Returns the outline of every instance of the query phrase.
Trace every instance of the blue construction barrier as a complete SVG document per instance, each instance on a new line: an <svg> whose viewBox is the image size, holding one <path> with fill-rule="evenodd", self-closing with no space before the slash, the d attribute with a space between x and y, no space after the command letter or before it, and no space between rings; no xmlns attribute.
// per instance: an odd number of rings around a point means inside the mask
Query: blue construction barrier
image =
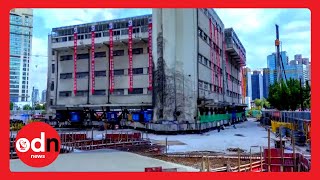
<svg viewBox="0 0 320 180"><path fill-rule="evenodd" d="M117 112L107 112L107 117L108 121L116 121L118 117L117 116Z"/></svg>
<svg viewBox="0 0 320 180"><path fill-rule="evenodd" d="M70 121L73 122L80 122L81 120L80 113L78 112L72 112L70 113L71 117Z"/></svg>

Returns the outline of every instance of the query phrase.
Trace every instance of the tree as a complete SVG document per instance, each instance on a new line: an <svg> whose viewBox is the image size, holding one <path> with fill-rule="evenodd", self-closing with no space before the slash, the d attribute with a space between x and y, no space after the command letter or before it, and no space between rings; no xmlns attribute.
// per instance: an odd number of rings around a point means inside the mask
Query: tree
<svg viewBox="0 0 320 180"><path fill-rule="evenodd" d="M10 110L13 110L14 104L13 102L10 102Z"/></svg>
<svg viewBox="0 0 320 180"><path fill-rule="evenodd" d="M42 109L42 105L38 104L36 104L34 109L37 110L41 110Z"/></svg>
<svg viewBox="0 0 320 180"><path fill-rule="evenodd" d="M261 108L263 104L262 100L260 99L255 99L254 101L255 105L258 109L262 109Z"/></svg>
<svg viewBox="0 0 320 180"><path fill-rule="evenodd" d="M42 104L42 109L40 110L46 110L46 103Z"/></svg>
<svg viewBox="0 0 320 180"><path fill-rule="evenodd" d="M269 95L268 100L270 103L270 105L279 110L295 110L301 106L301 97L300 90L302 90L303 94L303 96L307 96L305 94L311 93L309 89L309 93L306 87L300 87L300 83L299 80L294 79L290 79L286 81L286 83L283 81L278 82L271 85L270 84L269 91Z"/></svg>
<svg viewBox="0 0 320 180"><path fill-rule="evenodd" d="M270 108L270 103L265 99L264 98L264 103L263 104L264 108Z"/></svg>
<svg viewBox="0 0 320 180"><path fill-rule="evenodd" d="M30 105L27 104L23 106L23 110L31 110L32 109Z"/></svg>

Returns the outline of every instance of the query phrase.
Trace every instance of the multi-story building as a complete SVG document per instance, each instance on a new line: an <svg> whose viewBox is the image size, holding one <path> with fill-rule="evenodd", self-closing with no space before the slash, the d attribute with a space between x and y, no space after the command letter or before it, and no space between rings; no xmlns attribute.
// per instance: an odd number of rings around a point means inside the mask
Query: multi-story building
<svg viewBox="0 0 320 180"><path fill-rule="evenodd" d="M28 101L29 94L28 90L29 84L29 65L31 53L32 40L33 24L33 13L32 9L12 9L10 12L10 102L24 102Z"/></svg>
<svg viewBox="0 0 320 180"><path fill-rule="evenodd" d="M268 68L263 68L263 96L266 100L268 97L269 92L270 80L270 69Z"/></svg>
<svg viewBox="0 0 320 180"><path fill-rule="evenodd" d="M43 90L42 93L41 98L41 102L44 103L46 102L46 92L47 94L46 90Z"/></svg>
<svg viewBox="0 0 320 180"><path fill-rule="evenodd" d="M263 97L263 77L260 71L253 71L253 73L251 77L252 79L252 100L258 99L262 99Z"/></svg>
<svg viewBox="0 0 320 180"><path fill-rule="evenodd" d="M252 98L252 89L251 74L252 74L251 69L247 67L246 69L245 67L245 72L246 72L245 76L246 84L246 97L250 97L251 100Z"/></svg>
<svg viewBox="0 0 320 180"><path fill-rule="evenodd" d="M270 84L274 84L277 80L276 63L276 53L272 53L272 54L267 56L267 68L269 68L270 72ZM283 51L279 54L281 54L282 63L285 67L288 63L288 59L287 52L285 51ZM282 71L282 77L284 78L285 76L284 71ZM283 69L282 66L281 69Z"/></svg>
<svg viewBox="0 0 320 180"><path fill-rule="evenodd" d="M39 89L38 89L34 87L32 89L32 104L38 103L39 101Z"/></svg>
<svg viewBox="0 0 320 180"><path fill-rule="evenodd" d="M152 15L141 16L65 27L54 28L48 38L48 80L47 103L49 111L63 113L67 109L73 111L82 110L86 108L100 110L106 108L112 109L119 108L137 109L144 108L153 110L153 121L164 120L173 120L194 122L198 115L198 107L214 107L219 108L234 105L241 106L245 103L242 98L242 68L246 62L245 50L233 29L225 29L223 24L213 9L152 9Z"/></svg>

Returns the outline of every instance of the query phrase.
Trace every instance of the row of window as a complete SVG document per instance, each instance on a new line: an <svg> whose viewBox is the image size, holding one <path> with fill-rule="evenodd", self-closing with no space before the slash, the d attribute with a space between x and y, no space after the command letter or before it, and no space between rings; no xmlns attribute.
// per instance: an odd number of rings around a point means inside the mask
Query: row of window
<svg viewBox="0 0 320 180"><path fill-rule="evenodd" d="M60 79L72 79L72 77L73 73L61 73L60 75ZM89 76L89 73L87 72L77 72L76 74L76 78L85 78ZM134 68L133 67L132 72L134 75L139 74L143 74L143 68ZM95 77L105 77L106 75L106 71L95 71ZM114 75L124 75L124 69L117 69L119 70L114 70ZM54 72L53 70L52 72Z"/></svg>
<svg viewBox="0 0 320 180"><path fill-rule="evenodd" d="M200 36L202 40L208 44L210 48L212 45L213 44L213 47L212 47L215 52L217 51L220 56L222 55L222 49L219 48L217 44L213 42L213 43L211 43L212 41L210 37L200 28L198 26L198 36Z"/></svg>
<svg viewBox="0 0 320 180"><path fill-rule="evenodd" d="M198 84L199 89L203 89L205 90L212 91L212 90L216 93L222 93L222 87L216 86L218 85L213 85L210 83L209 83L202 81L200 81L199 79Z"/></svg>
<svg viewBox="0 0 320 180"><path fill-rule="evenodd" d="M132 88L134 89L130 92L129 90L128 93L129 95L136 94L143 94L143 88ZM71 97L72 95L72 91L60 91L59 93L59 97ZM114 89L112 95L124 95L124 89ZM88 91L84 90L81 90L76 92L76 96L86 96L88 95ZM93 94L94 95L106 95L106 90L95 90Z"/></svg>
<svg viewBox="0 0 320 180"><path fill-rule="evenodd" d="M222 68L220 68L215 64L213 63L205 57L199 53L198 56L198 62L199 62L204 65L210 69L212 69L212 67L214 68L214 72L218 73L217 72L217 70L220 69L220 74L222 74Z"/></svg>
<svg viewBox="0 0 320 180"><path fill-rule="evenodd" d="M64 56L60 56L60 61L71 60L73 60L73 55L62 55ZM86 54L77 54L77 59L89 59L90 57L89 53L84 53ZM143 48L133 48L132 50L132 54L143 54ZM124 56L124 50L114 50L113 52L113 56ZM99 58L106 57L106 52L95 52L95 58Z"/></svg>
<svg viewBox="0 0 320 180"><path fill-rule="evenodd" d="M74 36L70 36L66 37L62 37L54 38L52 40L53 43L59 42L63 42L72 41L74 40ZM136 33L140 33L140 31L143 32L147 32L148 28L146 25L145 27L141 27L141 31L140 28L133 28L133 38L138 36L137 35ZM127 35L128 33L128 29L123 29L121 30L114 30L113 33L114 36ZM109 32L107 31L103 32L96 32L95 34L95 38L105 37L109 37ZM89 34L83 34L77 35L77 39L81 40L86 39L91 39L91 33L87 33ZM139 37L139 34L138 35Z"/></svg>
<svg viewBox="0 0 320 180"><path fill-rule="evenodd" d="M233 82L239 85L241 84L241 80L240 82L236 77L234 77L228 73L227 74L227 79L229 74L231 82Z"/></svg>
<svg viewBox="0 0 320 180"><path fill-rule="evenodd" d="M240 98L240 94L238 94L238 93L227 90L227 96L234 98Z"/></svg>

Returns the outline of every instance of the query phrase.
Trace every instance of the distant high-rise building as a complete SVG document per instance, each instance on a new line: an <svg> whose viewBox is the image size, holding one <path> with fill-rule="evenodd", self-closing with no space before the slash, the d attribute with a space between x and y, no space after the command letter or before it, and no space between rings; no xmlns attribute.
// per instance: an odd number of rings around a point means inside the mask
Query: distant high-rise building
<svg viewBox="0 0 320 180"><path fill-rule="evenodd" d="M246 81L246 97L250 97L252 100L252 89L251 74L251 70L249 68L245 68L246 75L245 73L246 79L245 77Z"/></svg>
<svg viewBox="0 0 320 180"><path fill-rule="evenodd" d="M38 89L34 87L33 86L32 95L32 104L40 102L39 101L39 89Z"/></svg>
<svg viewBox="0 0 320 180"><path fill-rule="evenodd" d="M46 90L44 90L42 91L41 102L44 103L46 102Z"/></svg>
<svg viewBox="0 0 320 180"><path fill-rule="evenodd" d="M270 80L269 76L270 78L270 72L269 68L264 68L263 71L263 96L266 100L268 98L269 90Z"/></svg>
<svg viewBox="0 0 320 180"><path fill-rule="evenodd" d="M267 56L267 69L268 67L270 71L269 76L269 82L270 84L274 84L275 83L277 79L276 64L276 53L272 53L272 54ZM288 63L288 59L286 51L282 51L281 54L282 61L284 66L286 66ZM282 77L285 78L284 72L282 71ZM282 69L282 67L280 68Z"/></svg>
<svg viewBox="0 0 320 180"><path fill-rule="evenodd" d="M10 12L10 102L24 102L28 101L29 93L28 94L29 76L29 66L31 51L32 40L33 22L33 13L32 9L12 9Z"/></svg>
<svg viewBox="0 0 320 180"><path fill-rule="evenodd" d="M301 54L296 54L298 55L294 55L294 60L292 60L297 62L297 64L301 64L308 65L309 63L309 58L303 58Z"/></svg>
<svg viewBox="0 0 320 180"><path fill-rule="evenodd" d="M307 65L309 64L309 58L302 58L302 64Z"/></svg>
<svg viewBox="0 0 320 180"><path fill-rule="evenodd" d="M305 85L305 83L308 78L308 72L309 70L307 66L309 62L309 58L302 58L301 54L294 55L294 60L291 60L289 64L288 61L284 61L284 59L288 60L288 58L285 51L281 52L281 54L283 61L283 68L280 69L284 69L282 77L285 79L285 77L288 81L290 78L299 80L301 77L303 85ZM270 68L269 83L270 85L273 84L276 80L275 64L275 60L276 54L274 53L267 57L268 65L269 70Z"/></svg>
<svg viewBox="0 0 320 180"><path fill-rule="evenodd" d="M260 71L253 71L253 74L251 75L252 91L252 100L258 99L262 99L263 97L263 79L262 75Z"/></svg>
<svg viewBox="0 0 320 180"><path fill-rule="evenodd" d="M305 85L307 80L309 79L309 58L303 58L301 54L298 54L294 56L294 60L291 60L289 64L285 66L286 73L287 77L287 79L291 79L290 78L299 80L300 79L302 80L302 84Z"/></svg>

